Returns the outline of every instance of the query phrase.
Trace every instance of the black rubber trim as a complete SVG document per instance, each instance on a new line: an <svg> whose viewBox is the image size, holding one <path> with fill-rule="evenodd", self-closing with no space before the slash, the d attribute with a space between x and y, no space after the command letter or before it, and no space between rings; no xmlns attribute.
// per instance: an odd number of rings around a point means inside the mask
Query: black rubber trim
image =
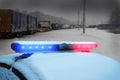
<svg viewBox="0 0 120 80"><path fill-rule="evenodd" d="M27 80L23 74L13 67L12 70L13 73L21 80ZM4 63L0 63L0 67L3 67L9 69L12 67L9 65Z"/></svg>

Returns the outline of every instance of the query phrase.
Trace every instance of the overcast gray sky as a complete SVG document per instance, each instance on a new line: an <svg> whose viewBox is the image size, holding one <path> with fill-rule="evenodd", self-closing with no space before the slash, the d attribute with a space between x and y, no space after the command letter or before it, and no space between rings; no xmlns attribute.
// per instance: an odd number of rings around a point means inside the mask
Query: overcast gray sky
<svg viewBox="0 0 120 80"><path fill-rule="evenodd" d="M77 23L76 19L77 21L77 14L78 10L82 11L83 0L0 0L0 8L4 8L17 9L30 11L34 11L38 10L46 14L49 14L55 16L62 17L68 19L72 21L76 21ZM97 24L106 22L106 19L107 21L109 15L108 14L109 9L110 9L117 4L116 3L117 0L86 0L87 4L87 23L90 24L95 24L93 23Z"/></svg>

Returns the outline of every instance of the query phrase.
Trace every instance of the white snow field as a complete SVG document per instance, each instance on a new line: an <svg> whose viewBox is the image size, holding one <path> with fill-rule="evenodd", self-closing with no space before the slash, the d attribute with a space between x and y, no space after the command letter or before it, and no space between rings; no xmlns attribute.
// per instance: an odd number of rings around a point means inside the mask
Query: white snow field
<svg viewBox="0 0 120 80"><path fill-rule="evenodd" d="M0 63L4 63L8 65L11 65L21 73L22 73L27 80L120 80L120 63L112 59L102 55L95 53L88 53L70 52L64 52L62 53L45 53L47 54L39 53L33 54L33 55L25 59L23 59L19 60L14 63L15 57L20 55L22 54L15 54L0 56ZM17 76L11 72L11 75L1 76L2 80L19 80ZM9 74L7 73L13 70L6 69L2 67L0 67L0 75L1 75ZM6 70L5 72L3 71ZM7 77L8 76L10 77Z"/></svg>

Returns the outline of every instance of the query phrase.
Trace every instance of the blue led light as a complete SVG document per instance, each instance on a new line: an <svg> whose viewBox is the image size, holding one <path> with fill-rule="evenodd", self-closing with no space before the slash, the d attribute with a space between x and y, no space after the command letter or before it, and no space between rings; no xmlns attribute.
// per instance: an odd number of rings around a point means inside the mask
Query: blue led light
<svg viewBox="0 0 120 80"><path fill-rule="evenodd" d="M55 42L47 42L41 41L43 42L37 41L16 41L18 42L14 42L11 44L11 48L16 52L19 53L32 53L45 52L52 52L60 50L59 49L59 44Z"/></svg>

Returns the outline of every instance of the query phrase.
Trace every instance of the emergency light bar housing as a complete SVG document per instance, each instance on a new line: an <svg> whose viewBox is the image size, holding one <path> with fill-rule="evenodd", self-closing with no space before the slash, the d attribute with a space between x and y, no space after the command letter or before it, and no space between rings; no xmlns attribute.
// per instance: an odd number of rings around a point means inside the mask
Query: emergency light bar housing
<svg viewBox="0 0 120 80"><path fill-rule="evenodd" d="M11 44L11 47L15 52L20 53L39 53L44 52L42 53L47 52L51 52L64 51L68 50L72 51L83 52L89 52L93 49L98 47L98 44L94 42L72 42L58 41L16 41Z"/></svg>

